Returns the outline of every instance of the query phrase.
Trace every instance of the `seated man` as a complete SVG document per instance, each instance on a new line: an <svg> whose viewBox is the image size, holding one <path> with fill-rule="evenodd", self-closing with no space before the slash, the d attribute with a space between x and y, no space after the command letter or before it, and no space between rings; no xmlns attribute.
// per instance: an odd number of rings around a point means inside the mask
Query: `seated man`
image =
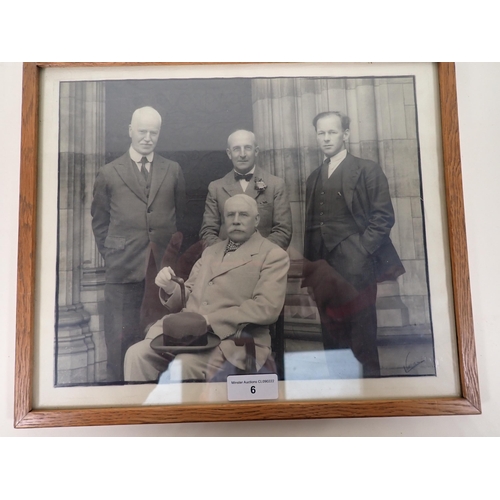
<svg viewBox="0 0 500 500"><path fill-rule="evenodd" d="M224 207L225 225L229 239L208 247L194 266L186 284L187 303L184 311L201 314L205 319L207 329L212 331L222 340L218 346L204 351L176 356L175 364L181 369L177 375L170 369L170 380L209 380L223 367L229 366L245 369L245 347L233 341L247 324L260 325L251 329L256 344L256 366L259 370L266 361L271 351L271 340L268 326L277 320L284 304L289 264L288 254L275 244L262 237L257 230L259 215L256 201L247 195L239 194L228 199ZM167 369L170 361L153 350L149 345L152 339L163 333L163 319L155 323L149 330L144 340L132 346L127 352L125 359L125 380L130 382L157 381L161 373ZM156 283L169 298L163 304L171 311L181 311L181 288L171 280L173 272L170 268L163 268L157 276Z"/></svg>

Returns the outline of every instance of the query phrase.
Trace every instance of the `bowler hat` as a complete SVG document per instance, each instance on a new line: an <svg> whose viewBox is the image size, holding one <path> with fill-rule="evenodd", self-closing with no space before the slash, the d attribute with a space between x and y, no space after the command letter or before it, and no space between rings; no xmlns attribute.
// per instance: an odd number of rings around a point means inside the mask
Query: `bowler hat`
<svg viewBox="0 0 500 500"><path fill-rule="evenodd" d="M163 320L163 333L152 340L150 344L151 348L160 354L165 353L177 354L182 353L204 351L215 347L220 343L220 339L211 331L207 331L207 324L205 319L202 315L192 312L181 312L165 316Z"/></svg>

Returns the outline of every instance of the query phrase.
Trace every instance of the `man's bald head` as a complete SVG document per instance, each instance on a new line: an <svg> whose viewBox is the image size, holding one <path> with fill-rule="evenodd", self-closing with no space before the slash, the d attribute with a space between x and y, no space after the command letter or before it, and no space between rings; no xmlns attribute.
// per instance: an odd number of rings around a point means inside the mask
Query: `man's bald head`
<svg viewBox="0 0 500 500"><path fill-rule="evenodd" d="M247 173L254 167L256 158L259 151L254 133L250 131L241 129L234 132L228 137L226 151L233 164L235 170L240 173Z"/></svg>
<svg viewBox="0 0 500 500"><path fill-rule="evenodd" d="M226 230L230 239L236 243L243 243L249 239L255 232L259 222L260 218L256 201L251 197L245 194L237 194L226 200L224 207L224 214Z"/></svg>
<svg viewBox="0 0 500 500"><path fill-rule="evenodd" d="M133 149L142 155L146 156L154 151L158 140L161 127L162 120L160 115L154 108L147 106L138 109L134 111L129 128L129 135L131 139Z"/></svg>
<svg viewBox="0 0 500 500"><path fill-rule="evenodd" d="M254 133L248 130L244 129L239 129L230 134L227 140L227 148L230 148L232 142L236 142L242 139L247 140L255 146L257 146L256 138Z"/></svg>
<svg viewBox="0 0 500 500"><path fill-rule="evenodd" d="M157 110L150 106L146 106L137 109L133 112L131 120L131 126L135 123L140 120L147 120L149 119L158 121L158 126L161 127L162 120L161 116Z"/></svg>

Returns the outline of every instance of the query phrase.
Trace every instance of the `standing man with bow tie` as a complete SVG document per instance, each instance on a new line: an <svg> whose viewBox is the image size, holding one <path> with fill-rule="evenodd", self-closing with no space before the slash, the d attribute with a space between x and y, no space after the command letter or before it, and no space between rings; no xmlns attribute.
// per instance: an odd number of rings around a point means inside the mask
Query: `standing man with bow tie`
<svg viewBox="0 0 500 500"><path fill-rule="evenodd" d="M222 178L210 183L206 200L202 226L200 232L200 238L209 245L216 243L227 238L224 222L224 205L227 199L234 195L243 193L255 199L260 217L259 228L260 234L282 248L286 250L290 244L292 233L292 217L284 180L265 171L254 164L259 152L254 133L246 130L237 130L228 137L226 151L235 168Z"/></svg>
<svg viewBox="0 0 500 500"><path fill-rule="evenodd" d="M161 269L161 259L172 236L177 230L178 222L183 215L185 199L185 187L183 174L178 164L162 157L154 152L159 138L162 120L160 114L151 107L142 107L134 112L129 126L130 148L124 155L101 168L95 181L93 200L91 208L93 230L97 246L104 259L106 272L105 293L104 327L107 352L107 382L123 382L123 362L126 350L144 335L139 331L141 306L144 294L146 269L151 258L155 260L157 270Z"/></svg>
<svg viewBox="0 0 500 500"><path fill-rule="evenodd" d="M306 208L304 256L308 261L325 261L344 279L351 284L359 295L355 300L346 302L340 316L319 303L324 349L350 347L354 355L363 366L363 377L380 377L380 366L377 345L377 323L376 308L377 282L395 279L405 271L389 236L395 220L387 178L379 165L372 161L358 158L348 153L345 146L350 134L350 121L348 116L336 111L319 113L313 120L318 144L323 154L323 162L308 178L306 184ZM316 294L324 299L329 294L338 294L339 290L323 290L316 290ZM304 276L306 284L309 276Z"/></svg>

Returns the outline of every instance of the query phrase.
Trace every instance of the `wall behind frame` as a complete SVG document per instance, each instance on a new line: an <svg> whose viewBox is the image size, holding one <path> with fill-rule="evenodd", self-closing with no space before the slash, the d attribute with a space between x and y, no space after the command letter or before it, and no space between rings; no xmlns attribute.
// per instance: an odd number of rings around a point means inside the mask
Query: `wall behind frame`
<svg viewBox="0 0 500 500"><path fill-rule="evenodd" d="M500 98L497 92L497 83L500 79L500 63L457 63L457 81L465 204L474 317L483 413L479 416L461 417L438 417L271 422L158 425L90 428L14 430L13 425L13 406L17 247L22 67L21 63L0 63L0 133L3 157L0 179L0 326L0 436L108 436L112 435L171 436L269 435L302 436L500 436L500 392L498 388L498 360L500 356L500 338L498 334L500 319L498 284L500 280L500 261L497 256L500 240L497 221L500 210L500 169L498 165L498 131L500 127Z"/></svg>

